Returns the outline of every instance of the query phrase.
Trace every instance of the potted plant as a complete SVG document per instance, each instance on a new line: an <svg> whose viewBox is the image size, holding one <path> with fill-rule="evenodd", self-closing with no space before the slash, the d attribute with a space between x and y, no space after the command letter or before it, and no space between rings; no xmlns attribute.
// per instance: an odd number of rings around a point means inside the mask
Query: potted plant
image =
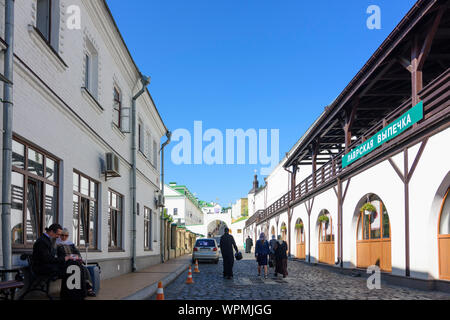
<svg viewBox="0 0 450 320"><path fill-rule="evenodd" d="M318 219L319 223L324 224L324 228L327 229L328 229L329 219L330 218L326 215L320 215Z"/></svg>
<svg viewBox="0 0 450 320"><path fill-rule="evenodd" d="M328 223L329 221L329 217L326 215L321 215L320 217L319 215L318 221L321 223Z"/></svg>
<svg viewBox="0 0 450 320"><path fill-rule="evenodd" d="M360 208L360 211L365 213L366 215L370 215L375 212L376 212L376 209L374 205L369 202L365 204Z"/></svg>
<svg viewBox="0 0 450 320"><path fill-rule="evenodd" d="M298 229L303 230L304 225L303 224L301 221L300 223L299 223L295 225L295 229Z"/></svg>

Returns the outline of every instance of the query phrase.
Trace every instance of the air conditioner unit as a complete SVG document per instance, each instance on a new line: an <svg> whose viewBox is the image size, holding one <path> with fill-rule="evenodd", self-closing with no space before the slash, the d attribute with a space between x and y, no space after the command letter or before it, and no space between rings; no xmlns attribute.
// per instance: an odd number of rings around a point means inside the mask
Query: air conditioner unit
<svg viewBox="0 0 450 320"><path fill-rule="evenodd" d="M162 194L158 194L157 199L157 207L163 207L165 206L164 199L164 198Z"/></svg>
<svg viewBox="0 0 450 320"><path fill-rule="evenodd" d="M106 153L106 161L105 176L106 178L111 177L120 177L119 164L119 160L118 156L113 153Z"/></svg>

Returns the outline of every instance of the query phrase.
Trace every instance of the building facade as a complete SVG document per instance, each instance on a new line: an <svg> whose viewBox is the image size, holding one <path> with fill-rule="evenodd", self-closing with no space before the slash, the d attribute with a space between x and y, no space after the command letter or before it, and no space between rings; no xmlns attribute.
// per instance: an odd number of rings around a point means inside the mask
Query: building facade
<svg viewBox="0 0 450 320"><path fill-rule="evenodd" d="M204 224L204 214L200 207L199 201L189 190L185 185L178 185L174 182L165 186L164 195L165 193L165 204L168 214L172 216L173 220L178 224L187 226L200 225Z"/></svg>
<svg viewBox="0 0 450 320"><path fill-rule="evenodd" d="M450 167L448 146L450 141L450 38L446 31L450 24L450 10L444 1L420 1L416 4L338 97L322 114L288 154L282 166L288 173L282 178L281 169L277 179L284 185L282 195L270 189L270 183L262 190L254 187L249 195L249 207L254 211L246 224L245 233L255 237L264 229L286 238L291 254L310 263L322 263L338 268L363 270L375 264L386 275L432 285L446 285L450 279L450 196ZM264 203L264 190L268 192Z"/></svg>
<svg viewBox="0 0 450 320"><path fill-rule="evenodd" d="M21 264L19 257L22 252L30 252L34 241L43 233L45 227L56 222L69 229L73 242L83 251L89 247L89 260L99 262L102 268L102 278L109 278L132 270L131 258L135 249L135 268L140 269L160 262L160 210L155 199L160 191L160 169L159 151L161 138L168 132L147 89L136 101L136 206L133 211L132 172L133 151L130 123L132 98L143 86L140 72L129 52L105 1L65 0L25 0L15 1L13 146L11 232L13 265ZM69 28L70 15L78 10L81 18L80 28ZM4 0L0 4L0 38L4 37ZM136 229L133 233L133 212L136 212Z"/></svg>

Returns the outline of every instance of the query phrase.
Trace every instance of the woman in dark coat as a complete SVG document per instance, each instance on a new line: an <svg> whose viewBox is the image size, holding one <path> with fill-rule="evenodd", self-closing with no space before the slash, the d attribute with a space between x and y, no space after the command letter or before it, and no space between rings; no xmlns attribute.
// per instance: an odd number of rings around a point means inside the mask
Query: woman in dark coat
<svg viewBox="0 0 450 320"><path fill-rule="evenodd" d="M286 242L282 240L281 241L281 236L279 234L278 239L278 240L275 246L275 264L276 262L275 269L275 274L273 275L277 276L278 273L282 274L284 279L288 274L287 269L287 254L288 246Z"/></svg>
<svg viewBox="0 0 450 320"><path fill-rule="evenodd" d="M92 283L89 271L87 269L83 264L83 263L80 251L76 248L75 244L68 240L69 236L68 229L64 228L61 235L60 239L58 239L57 244L57 256L61 258L68 256L70 256L71 260L76 261L83 271L85 276L87 288L87 295L92 297L96 296L93 290Z"/></svg>
<svg viewBox="0 0 450 320"><path fill-rule="evenodd" d="M255 250L255 256L257 260L258 264L258 276L262 275L261 274L261 266L264 266L264 276L267 280L268 270L268 266L267 268L268 260L268 256L270 252L268 241L265 240L265 236L263 232L260 235L260 239L256 241Z"/></svg>

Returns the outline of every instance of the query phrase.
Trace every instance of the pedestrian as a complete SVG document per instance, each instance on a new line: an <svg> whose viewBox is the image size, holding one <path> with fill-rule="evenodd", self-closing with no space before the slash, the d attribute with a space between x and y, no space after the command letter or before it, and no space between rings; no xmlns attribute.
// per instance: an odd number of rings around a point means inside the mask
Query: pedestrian
<svg viewBox="0 0 450 320"><path fill-rule="evenodd" d="M62 226L58 224L53 224L44 230L45 231L41 237L37 239L33 246L32 260L33 262L33 270L37 275L50 276L57 278L62 278L65 270L65 264L71 257L56 257L56 249L53 245L62 233Z"/></svg>
<svg viewBox="0 0 450 320"><path fill-rule="evenodd" d="M224 278L229 279L233 278L233 272L234 258L233 247L237 253L238 249L233 236L229 234L229 229L225 227L224 233L220 239L220 247L222 255L223 261L223 274Z"/></svg>
<svg viewBox="0 0 450 320"><path fill-rule="evenodd" d="M264 278L267 279L268 271L268 266L267 268L268 260L268 256L270 252L269 245L268 241L266 241L264 233L261 233L259 238L260 239L256 241L255 248L255 256L257 260L258 264L258 276L261 276L261 266L264 266Z"/></svg>
<svg viewBox="0 0 450 320"><path fill-rule="evenodd" d="M284 279L288 275L287 268L287 253L288 247L287 243L283 240L279 234L277 243L275 246L275 274L274 272L275 277L276 277L278 273L282 274Z"/></svg>
<svg viewBox="0 0 450 320"><path fill-rule="evenodd" d="M251 253L251 249L253 245L253 242L251 238L250 237L249 235L248 238L247 238L245 243L246 253Z"/></svg>
<svg viewBox="0 0 450 320"><path fill-rule="evenodd" d="M271 267L271 268L275 266L275 262L274 264L275 258L274 254L275 252L275 246L277 243L277 239L276 241L275 235L272 235L272 239L269 242L270 253L269 256L269 267Z"/></svg>

